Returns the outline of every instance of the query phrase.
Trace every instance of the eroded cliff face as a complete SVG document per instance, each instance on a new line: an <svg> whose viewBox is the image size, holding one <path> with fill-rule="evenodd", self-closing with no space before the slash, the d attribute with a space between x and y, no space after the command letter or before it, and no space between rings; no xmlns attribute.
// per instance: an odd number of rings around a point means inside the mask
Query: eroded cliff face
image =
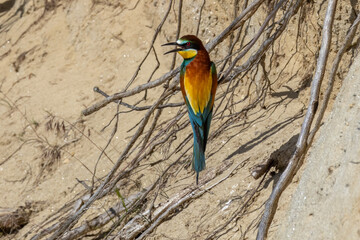
<svg viewBox="0 0 360 240"><path fill-rule="evenodd" d="M324 120L324 124L318 133L318 137L309 151L301 178L291 201L290 206L276 239L360 239L360 233L360 180L360 84L360 58L358 55L343 82L342 88L336 98L331 114Z"/></svg>
<svg viewBox="0 0 360 240"><path fill-rule="evenodd" d="M121 106L118 128L104 156L102 152L112 134L116 104L111 104L91 116L81 116L81 110L104 98L91 90L96 85L109 94L124 90L149 49L153 35L169 7L169 1L95 1L85 0L63 1L17 1L0 1L0 140L0 207L15 208L25 205L31 212L28 223L16 233L0 236L6 239L27 239L40 231L40 225L60 209L64 211L76 210L83 202L70 202L82 196L86 200L88 187L104 177L112 168L144 117L145 111L130 111L128 107ZM220 106L212 124L207 155L207 168L203 175L203 179L221 166L230 166L223 173L214 177L213 181L225 180L201 196L176 209L174 214L151 232L150 239L203 239L214 234L224 239L255 239L258 220L266 201L279 174L279 169L273 169L265 178L254 180L249 170L276 154L279 168L283 167L293 147L294 139L300 130L304 112L308 103L311 78L315 67L321 38L321 28L327 1L306 1L283 34L264 57L262 64L237 80L230 98L220 99L228 89L228 85L220 85L215 106ZM335 201L337 208L334 213L341 212L343 217L333 221L346 224L334 234L354 233L357 224L346 219L359 217L358 209L348 213L356 198L356 173L359 167L357 159L347 160L357 147L347 147L355 142L358 120L351 121L347 114L358 114L358 104L349 92L359 86L354 84L341 91L342 98L354 101L336 105L336 109L343 107L344 114L334 113L328 118L318 135L319 143L310 150L309 157L327 155L323 166L320 162L304 159L304 180L301 173L297 174L280 200L279 208L269 233L269 239L278 239L277 232L280 228L282 237L307 231L307 222L322 225L321 217L333 211L325 206ZM162 185L149 195L144 206L162 207L171 197L193 186L194 180L189 163L191 159L191 128L186 116L168 128L177 132L145 158L138 171L121 181L117 186L125 200L151 186L167 167L172 165ZM241 11L246 1L223 1L183 2L181 35L196 34L200 15L199 36L206 44L223 31ZM148 58L142 66L130 89L158 78L169 71L173 57L163 55L161 44L175 40L178 21L178 4L176 0ZM353 1L339 1L334 26L333 43L329 61L333 60L354 17ZM234 52L238 53L254 36L272 7L272 1L265 1L243 28ZM137 95L126 98L124 102L142 107L151 106L165 89L162 85ZM119 202L118 194L112 193L92 206L79 222L81 224L98 214L103 213ZM340 65L328 113L357 51L355 42ZM219 71L237 34L235 33L216 47L210 54ZM154 136L183 110L182 106L163 109ZM294 233L288 232L295 223L292 212L309 207L315 211L304 211L303 225L296 225ZM243 111L260 95L264 81L271 83L262 101L248 111ZM301 193L306 193L324 205L315 209L311 202L301 202ZM320 176L315 180L324 184L323 188L304 184L312 176ZM139 142L124 164L129 164L141 145ZM177 92L169 103L182 103L182 96ZM254 44L255 49L268 37L264 35ZM249 52L237 65L243 64L253 52ZM329 148L339 155L335 160L330 153ZM343 205L337 196L347 195ZM343 117L337 125L333 122L336 116ZM300 180L301 184L295 195L291 197ZM108 225L93 234L110 229ZM178 57L175 66L181 65ZM327 148L323 144L334 144ZM358 66L357 60L352 70ZM150 122L156 118L152 115Z"/></svg>

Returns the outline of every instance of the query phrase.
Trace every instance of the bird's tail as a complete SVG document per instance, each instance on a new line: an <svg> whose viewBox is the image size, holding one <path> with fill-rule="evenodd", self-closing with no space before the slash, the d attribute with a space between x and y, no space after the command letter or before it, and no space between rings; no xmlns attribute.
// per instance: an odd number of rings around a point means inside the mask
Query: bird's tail
<svg viewBox="0 0 360 240"><path fill-rule="evenodd" d="M196 172L196 184L198 184L198 180L199 174L200 171L204 170L205 166L205 142L204 135L201 128L197 128L194 133L194 144L193 153L192 166L193 168Z"/></svg>

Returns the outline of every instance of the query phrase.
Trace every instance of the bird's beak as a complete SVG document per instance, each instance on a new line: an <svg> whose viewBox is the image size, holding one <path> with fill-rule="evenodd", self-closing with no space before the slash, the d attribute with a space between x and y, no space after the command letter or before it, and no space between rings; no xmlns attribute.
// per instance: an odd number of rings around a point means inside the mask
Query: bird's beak
<svg viewBox="0 0 360 240"><path fill-rule="evenodd" d="M171 50L163 54L165 55L169 53L181 51L183 49L181 48L178 48ZM167 43L160 46L170 46L171 45L180 46L178 43L174 42L169 42L171 43Z"/></svg>

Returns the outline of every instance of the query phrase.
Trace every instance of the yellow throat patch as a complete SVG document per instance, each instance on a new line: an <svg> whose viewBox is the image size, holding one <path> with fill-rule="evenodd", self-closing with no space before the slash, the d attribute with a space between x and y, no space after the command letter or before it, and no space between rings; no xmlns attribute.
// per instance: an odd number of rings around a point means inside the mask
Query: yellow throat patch
<svg viewBox="0 0 360 240"><path fill-rule="evenodd" d="M189 59L195 57L197 53L197 51L193 49L187 49L189 50L179 51L177 52L185 59Z"/></svg>

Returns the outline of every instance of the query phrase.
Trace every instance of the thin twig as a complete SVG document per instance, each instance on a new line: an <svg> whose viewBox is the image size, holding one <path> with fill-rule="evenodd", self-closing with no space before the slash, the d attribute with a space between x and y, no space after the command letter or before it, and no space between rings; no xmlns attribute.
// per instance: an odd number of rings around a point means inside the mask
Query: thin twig
<svg viewBox="0 0 360 240"><path fill-rule="evenodd" d="M97 168L98 164L100 161L102 156L105 152L108 147L113 139L113 136L114 138L116 132L117 132L119 120L119 113L118 115L119 109L120 104L117 104L116 113L116 120L114 125L113 130L105 146L101 152L95 164L92 177L91 189L94 189L95 185L95 181Z"/></svg>
<svg viewBox="0 0 360 240"><path fill-rule="evenodd" d="M143 64L149 55L151 51L153 48L153 46L158 35L162 28L162 27L170 12L172 4L172 0L170 0L170 2L167 10L161 22L158 26L152 39L151 44L145 56L140 63L137 68L133 76L128 83L124 89L124 91L126 91L134 81L140 71L141 68Z"/></svg>
<svg viewBox="0 0 360 240"><path fill-rule="evenodd" d="M206 2L206 0L203 0L203 2L200 8L199 12L198 23L197 22L196 36L199 36L200 24L201 24L202 12Z"/></svg>
<svg viewBox="0 0 360 240"><path fill-rule="evenodd" d="M183 1L181 0L179 0L178 18L178 25L176 34L176 38L175 38L176 40L179 39L181 30L182 14L182 7ZM173 57L172 64L171 62L170 70L173 70L175 66L176 60L176 54L174 54Z"/></svg>

